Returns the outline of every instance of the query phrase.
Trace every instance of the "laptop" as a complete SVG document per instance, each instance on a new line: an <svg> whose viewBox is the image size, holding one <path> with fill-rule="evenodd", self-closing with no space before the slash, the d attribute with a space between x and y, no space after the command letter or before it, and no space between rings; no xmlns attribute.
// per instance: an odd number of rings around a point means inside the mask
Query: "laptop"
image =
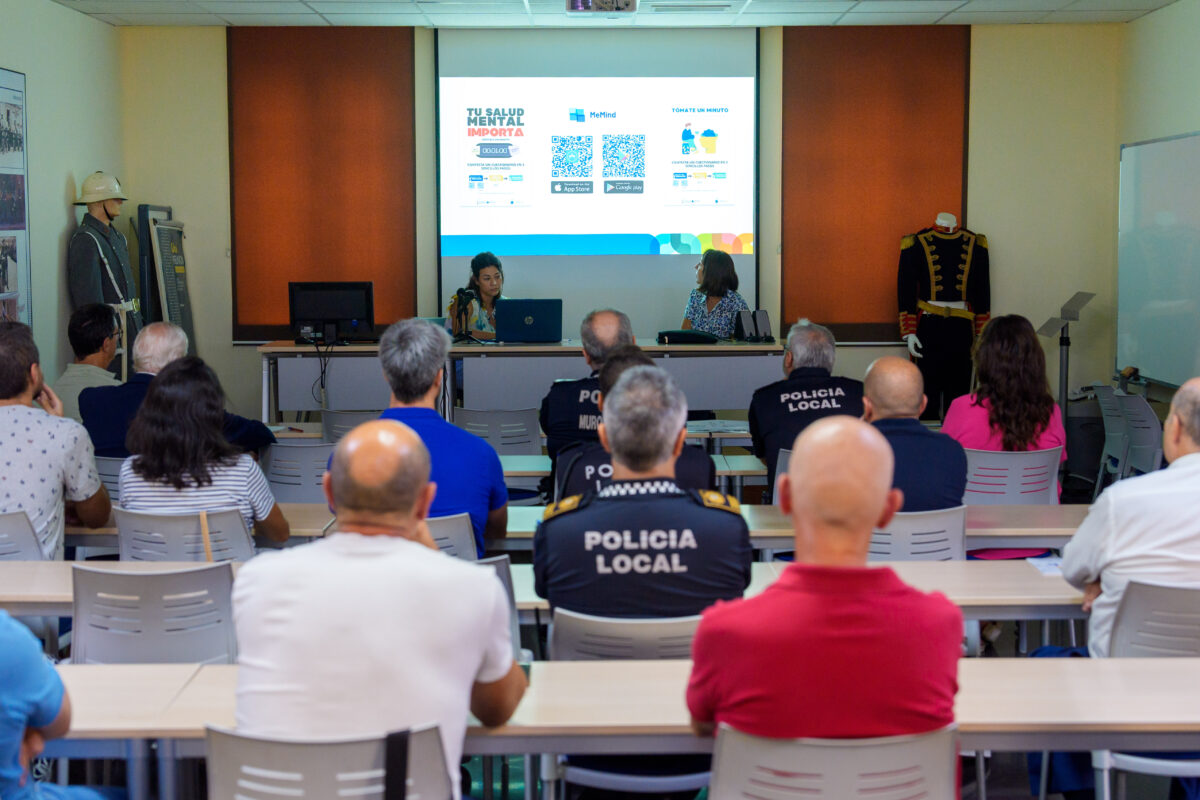
<svg viewBox="0 0 1200 800"><path fill-rule="evenodd" d="M500 342L525 343L558 343L562 341L562 299L501 299L495 303L496 332L495 341Z"/></svg>

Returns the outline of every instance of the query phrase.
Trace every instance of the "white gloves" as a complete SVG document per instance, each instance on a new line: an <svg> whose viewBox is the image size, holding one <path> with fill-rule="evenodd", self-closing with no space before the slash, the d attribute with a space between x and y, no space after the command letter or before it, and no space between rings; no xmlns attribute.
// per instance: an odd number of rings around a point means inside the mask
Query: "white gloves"
<svg viewBox="0 0 1200 800"><path fill-rule="evenodd" d="M919 350L924 347L915 334L909 334L904 336L910 355L914 358L919 358L923 357Z"/></svg>

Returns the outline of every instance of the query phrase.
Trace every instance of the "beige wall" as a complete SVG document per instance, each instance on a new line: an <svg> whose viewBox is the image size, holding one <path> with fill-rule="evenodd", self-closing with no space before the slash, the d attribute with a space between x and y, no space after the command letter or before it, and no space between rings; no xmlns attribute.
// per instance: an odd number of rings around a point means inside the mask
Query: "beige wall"
<svg viewBox="0 0 1200 800"><path fill-rule="evenodd" d="M3 47L0 51L0 67L26 74L29 183L28 187L33 326L44 369L51 382L72 358L65 332L70 312L65 276L66 245L80 218L71 204L84 177L100 168L125 177L121 142L122 118L118 112L120 78L117 34L115 28L47 0L0 0ZM119 229L130 236L126 222L122 221Z"/></svg>
<svg viewBox="0 0 1200 800"><path fill-rule="evenodd" d="M1200 0L1181 0L1126 25L1126 45L1122 73L1119 142L1127 143L1200 131L1200 100L1197 93L1200 78Z"/></svg>
<svg viewBox="0 0 1200 800"><path fill-rule="evenodd" d="M989 237L993 314L1018 313L1029 317L1036 327L1056 313L1075 290L1090 291L1098 295L1071 327L1072 342L1069 387L1110 377L1115 349L1115 300L1118 88L1123 39L1122 25L1026 25L1018 26L975 26L972 31L967 224ZM1057 393L1058 349L1057 338L1044 340L1052 388Z"/></svg>

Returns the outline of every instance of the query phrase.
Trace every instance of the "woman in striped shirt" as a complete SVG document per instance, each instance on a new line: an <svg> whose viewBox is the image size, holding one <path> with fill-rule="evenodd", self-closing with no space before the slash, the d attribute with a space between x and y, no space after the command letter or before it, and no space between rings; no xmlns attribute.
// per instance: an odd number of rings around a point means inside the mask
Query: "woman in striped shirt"
<svg viewBox="0 0 1200 800"><path fill-rule="evenodd" d="M252 457L228 443L223 432L225 395L214 372L198 357L183 357L167 365L151 382L146 397L128 431L127 446L132 455L123 463L119 479L121 506L127 510L163 513L238 508L250 530L279 543L288 539L289 527L273 497L264 474Z"/></svg>

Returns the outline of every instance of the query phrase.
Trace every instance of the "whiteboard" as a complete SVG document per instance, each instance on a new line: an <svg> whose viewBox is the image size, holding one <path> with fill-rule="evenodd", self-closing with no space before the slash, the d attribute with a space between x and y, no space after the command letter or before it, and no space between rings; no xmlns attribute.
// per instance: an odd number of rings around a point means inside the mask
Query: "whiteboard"
<svg viewBox="0 0 1200 800"><path fill-rule="evenodd" d="M1118 301L1116 370L1136 366L1146 380L1175 387L1200 374L1200 179L1200 132L1176 137L1121 146L1118 238Z"/></svg>

